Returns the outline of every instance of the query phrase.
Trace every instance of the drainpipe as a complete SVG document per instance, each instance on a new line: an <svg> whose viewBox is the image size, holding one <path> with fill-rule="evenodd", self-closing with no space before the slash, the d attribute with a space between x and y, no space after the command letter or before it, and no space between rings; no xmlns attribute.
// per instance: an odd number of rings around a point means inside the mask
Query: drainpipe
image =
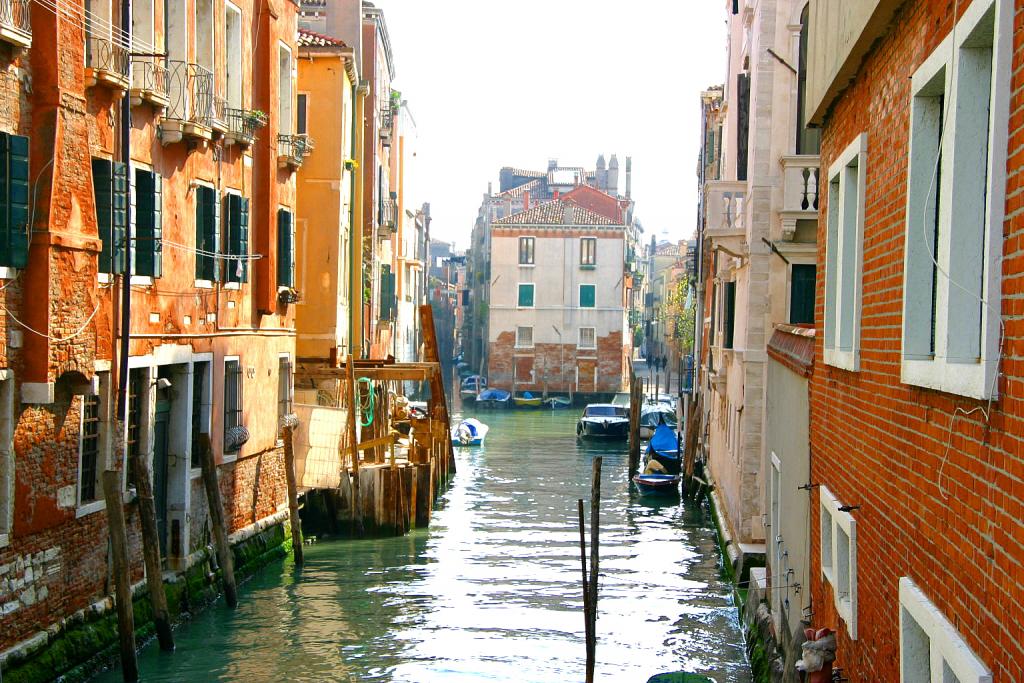
<svg viewBox="0 0 1024 683"><path fill-rule="evenodd" d="M363 237L362 232L362 175L362 136L363 100L368 91L368 85L357 77L352 87L352 159L359 165L351 171L350 227L349 254L350 280L349 321L349 354L355 358L362 358L362 306L363 294L361 258Z"/></svg>

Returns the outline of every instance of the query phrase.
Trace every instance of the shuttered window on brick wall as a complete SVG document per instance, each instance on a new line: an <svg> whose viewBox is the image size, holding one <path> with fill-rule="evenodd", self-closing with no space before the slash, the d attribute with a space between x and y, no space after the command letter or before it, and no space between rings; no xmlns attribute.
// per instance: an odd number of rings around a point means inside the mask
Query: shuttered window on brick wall
<svg viewBox="0 0 1024 683"><path fill-rule="evenodd" d="M816 266L812 264L794 264L792 268L790 298L790 324L814 324L814 317L815 285Z"/></svg>
<svg viewBox="0 0 1024 683"><path fill-rule="evenodd" d="M220 276L218 255L220 250L218 223L219 215L219 204L217 200L217 193L215 189L207 186L198 186L196 190L196 267L195 276L197 280L218 281Z"/></svg>
<svg viewBox="0 0 1024 683"><path fill-rule="evenodd" d="M277 245L278 249L277 258L277 278L279 287L294 287L294 238L293 215L288 209L279 209L277 217Z"/></svg>
<svg viewBox="0 0 1024 683"><path fill-rule="evenodd" d="M127 168L125 164L95 157L92 161L92 168L98 230L102 245L99 261L99 273L118 274L125 272L125 251L127 236L127 213L128 191Z"/></svg>
<svg viewBox="0 0 1024 683"><path fill-rule="evenodd" d="M28 167L29 137L0 133L0 266L23 268L27 266L28 247L30 235L28 201L29 194L28 181Z"/></svg>
<svg viewBox="0 0 1024 683"><path fill-rule="evenodd" d="M736 282L726 282L723 290L724 300L723 323L723 348L732 349L734 341L735 313L735 304Z"/></svg>
<svg viewBox="0 0 1024 683"><path fill-rule="evenodd" d="M381 320L389 321L394 319L394 314L396 306L395 277L389 265L382 265L380 277L380 305L379 316Z"/></svg>
<svg viewBox="0 0 1024 683"><path fill-rule="evenodd" d="M162 178L156 173L143 169L135 169L135 250L135 274L158 278L162 276Z"/></svg>
<svg viewBox="0 0 1024 683"><path fill-rule="evenodd" d="M231 256L249 256L249 199L233 194L229 194L226 199L227 205L227 238L228 246L227 253ZM229 282L248 282L248 260L227 258L225 262L226 266L225 280Z"/></svg>

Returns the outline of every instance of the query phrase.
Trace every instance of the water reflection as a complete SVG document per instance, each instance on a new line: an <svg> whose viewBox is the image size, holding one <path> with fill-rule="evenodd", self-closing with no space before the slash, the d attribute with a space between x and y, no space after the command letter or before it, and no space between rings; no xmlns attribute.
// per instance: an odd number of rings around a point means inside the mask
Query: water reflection
<svg viewBox="0 0 1024 683"><path fill-rule="evenodd" d="M715 538L705 512L637 497L628 484L622 445L578 443L574 434L576 411L513 411L478 415L492 427L485 448L458 449L458 473L428 529L395 539L364 541L323 541L307 548L306 565L300 572L287 560L244 585L238 610L231 612L220 604L177 631L179 651L170 657L149 646L140 657L145 681L243 680L358 681L560 681L581 679L584 657L576 498L588 498L593 454L604 454L602 521L602 572L598 627L598 681L643 681L653 673L684 668L709 674L721 681L749 681L736 616L720 574ZM119 680L110 672L99 680Z"/></svg>

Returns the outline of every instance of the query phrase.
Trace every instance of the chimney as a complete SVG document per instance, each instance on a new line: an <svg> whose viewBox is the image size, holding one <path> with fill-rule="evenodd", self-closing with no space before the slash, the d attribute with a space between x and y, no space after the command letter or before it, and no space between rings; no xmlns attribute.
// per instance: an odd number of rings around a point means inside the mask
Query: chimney
<svg viewBox="0 0 1024 683"><path fill-rule="evenodd" d="M523 192L523 211L529 210L530 206L530 192L527 190Z"/></svg>
<svg viewBox="0 0 1024 683"><path fill-rule="evenodd" d="M619 165L616 155L613 154L610 159L607 174L607 193L614 197L618 197L618 187Z"/></svg>
<svg viewBox="0 0 1024 683"><path fill-rule="evenodd" d="M489 181L488 184L487 194L490 195L492 195L492 182Z"/></svg>
<svg viewBox="0 0 1024 683"><path fill-rule="evenodd" d="M625 160L625 196L627 199L631 198L631 157L627 156Z"/></svg>
<svg viewBox="0 0 1024 683"><path fill-rule="evenodd" d="M558 166L558 160L554 158L549 158L548 163L548 171L555 170Z"/></svg>
<svg viewBox="0 0 1024 683"><path fill-rule="evenodd" d="M563 204L563 224L568 225L572 225L574 222L574 205L572 202L564 201Z"/></svg>
<svg viewBox="0 0 1024 683"><path fill-rule="evenodd" d="M560 195L558 189L553 189L553 199L558 199Z"/></svg>
<svg viewBox="0 0 1024 683"><path fill-rule="evenodd" d="M602 153L598 158L596 163L595 178L595 184L597 188L603 191L607 190L607 178L606 161Z"/></svg>

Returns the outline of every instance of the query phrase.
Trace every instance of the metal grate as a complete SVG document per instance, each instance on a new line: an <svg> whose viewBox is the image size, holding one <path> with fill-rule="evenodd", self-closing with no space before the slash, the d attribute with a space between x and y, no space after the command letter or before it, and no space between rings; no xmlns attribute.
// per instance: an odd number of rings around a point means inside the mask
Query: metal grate
<svg viewBox="0 0 1024 683"><path fill-rule="evenodd" d="M87 503L95 501L97 497L96 487L99 450L100 414L100 400L98 396L84 396L83 401L81 431L80 499L80 503Z"/></svg>
<svg viewBox="0 0 1024 683"><path fill-rule="evenodd" d="M96 70L107 72L128 78L129 73L129 65L128 50L107 38L89 36L87 40L86 61L87 66Z"/></svg>
<svg viewBox="0 0 1024 683"><path fill-rule="evenodd" d="M226 434L229 429L240 425L242 416L241 393L241 385L242 371L239 361L227 361L225 365L224 392L224 430ZM240 447L236 446L225 452L237 452Z"/></svg>

